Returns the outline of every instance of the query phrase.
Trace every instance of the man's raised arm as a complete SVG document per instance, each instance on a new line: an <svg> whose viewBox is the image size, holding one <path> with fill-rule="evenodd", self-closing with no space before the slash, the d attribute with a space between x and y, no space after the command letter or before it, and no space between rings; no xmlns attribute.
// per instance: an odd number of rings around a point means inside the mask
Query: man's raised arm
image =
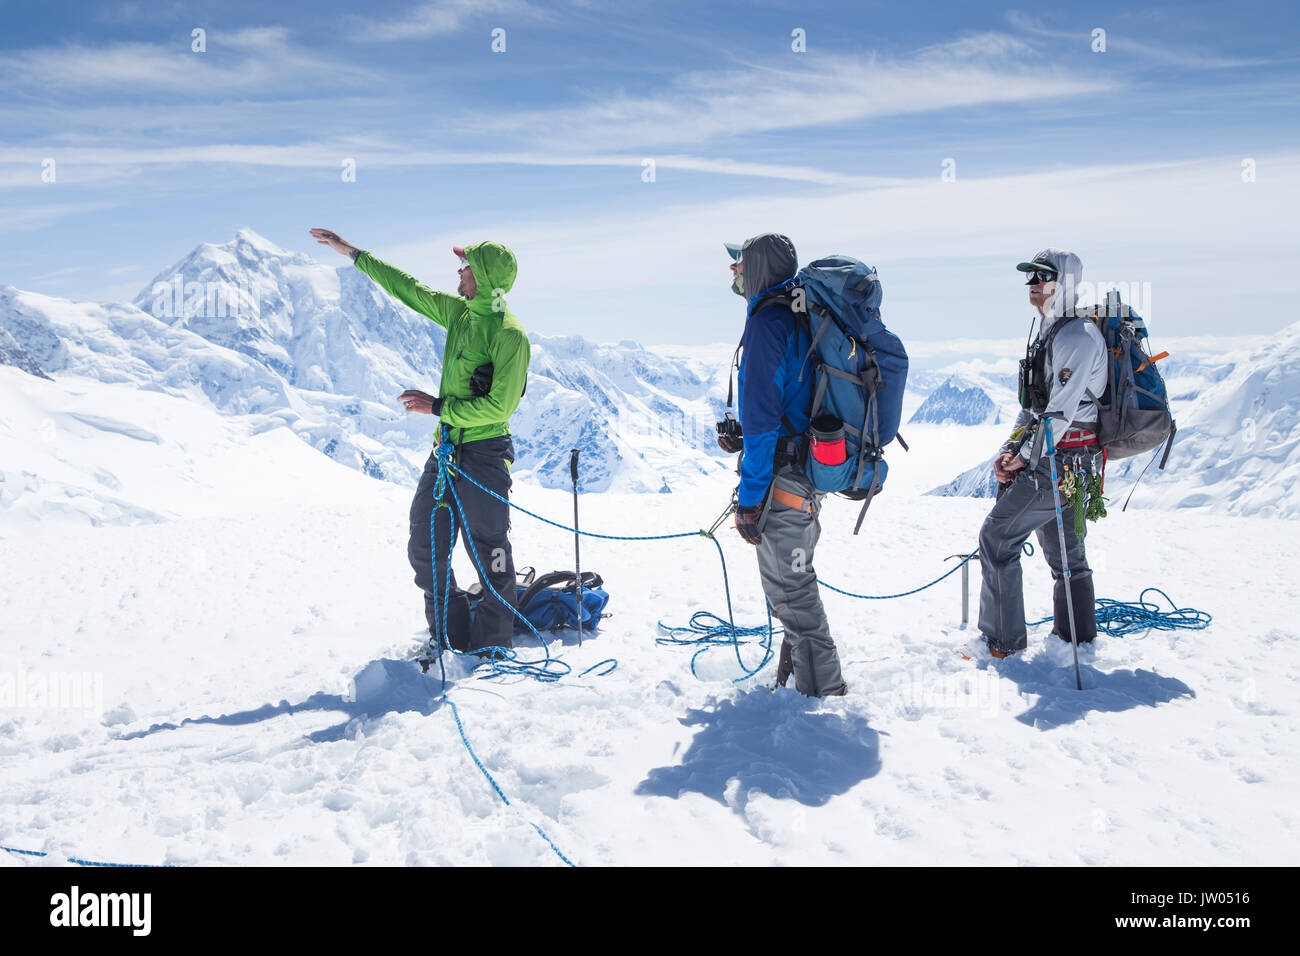
<svg viewBox="0 0 1300 956"><path fill-rule="evenodd" d="M447 328L453 315L464 308L464 300L452 294L432 290L408 274L345 241L333 231L314 227L310 232L319 242L352 259L355 265L391 295L416 312Z"/></svg>

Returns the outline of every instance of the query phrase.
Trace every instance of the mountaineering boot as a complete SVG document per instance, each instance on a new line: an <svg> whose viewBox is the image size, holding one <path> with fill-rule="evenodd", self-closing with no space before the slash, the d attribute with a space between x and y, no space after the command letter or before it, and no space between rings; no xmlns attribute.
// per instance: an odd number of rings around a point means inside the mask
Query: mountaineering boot
<svg viewBox="0 0 1300 956"><path fill-rule="evenodd" d="M774 692L777 688L786 686L786 682L793 671L793 664L790 644L783 638L779 654L776 681L770 689Z"/></svg>
<svg viewBox="0 0 1300 956"><path fill-rule="evenodd" d="M1006 659L1022 651L1024 649L1019 649L1008 651L1003 651L996 647L990 639L987 646L990 653L995 659Z"/></svg>

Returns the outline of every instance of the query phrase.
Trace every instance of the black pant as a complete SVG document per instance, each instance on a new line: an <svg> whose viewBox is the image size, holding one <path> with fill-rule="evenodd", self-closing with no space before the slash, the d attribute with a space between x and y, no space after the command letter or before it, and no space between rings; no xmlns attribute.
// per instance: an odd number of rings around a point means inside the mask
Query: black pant
<svg viewBox="0 0 1300 956"><path fill-rule="evenodd" d="M477 556L476 568L484 594L471 622L467 594L456 585L454 573L450 573L450 590L447 596L447 639L458 650L512 646L515 574L509 537L509 507L458 476L454 485L461 507L457 510L449 488L438 502L434 500L438 468L435 453L429 457L411 506L408 556L417 584L424 592L426 620L435 638L443 608L443 586L448 580L448 565L455 540L468 528L467 552ZM465 475L506 499L512 482L509 467L514 460L513 441L509 435L461 444L454 459ZM487 586L488 582L509 605L495 598Z"/></svg>

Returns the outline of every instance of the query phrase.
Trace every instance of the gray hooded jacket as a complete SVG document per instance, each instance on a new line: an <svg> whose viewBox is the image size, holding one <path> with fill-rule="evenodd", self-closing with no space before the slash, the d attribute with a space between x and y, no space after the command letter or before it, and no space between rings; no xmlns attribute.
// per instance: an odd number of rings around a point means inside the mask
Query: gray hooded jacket
<svg viewBox="0 0 1300 956"><path fill-rule="evenodd" d="M1064 323L1049 342L1044 375L1051 382L1047 407L1042 417L1029 410L1021 410L1012 439L1004 447L1004 451L1015 451L1018 443L1020 456L1033 465L1041 449L1041 417L1054 418L1053 437L1058 439L1068 425L1095 426L1098 416L1095 399L1103 394L1107 381L1106 341L1094 322L1082 315L1075 316L1082 265L1078 255L1057 249L1048 249L1034 258L1052 263L1057 270L1057 286L1038 321L1036 339L1042 341L1059 321Z"/></svg>

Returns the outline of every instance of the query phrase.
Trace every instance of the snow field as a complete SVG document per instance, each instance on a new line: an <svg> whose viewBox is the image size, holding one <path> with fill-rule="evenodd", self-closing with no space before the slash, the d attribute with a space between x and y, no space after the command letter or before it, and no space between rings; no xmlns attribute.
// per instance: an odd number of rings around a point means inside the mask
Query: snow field
<svg viewBox="0 0 1300 956"><path fill-rule="evenodd" d="M1084 653L1085 692L1076 692L1068 648L1035 628L1025 657L992 663L958 622L960 574L908 599L863 602L824 592L851 693L826 703L765 689L775 665L742 684L730 649L710 650L692 678L689 650L655 646L655 620L681 624L699 607L725 614L716 549L702 538L650 543L583 540L583 566L606 576L612 618L579 649L572 633L551 646L578 671L610 655L620 660L613 674L543 685L529 680L478 680L460 659L449 664L449 688L477 754L514 804L506 808L466 754L436 677L411 664L424 619L405 556L408 491L377 481L330 485L341 466L325 461L314 499L296 506L277 494L260 508L247 488L222 512L128 527L15 527L0 543L0 681L54 684L57 675L98 674L102 696L0 708L0 844L100 859L191 864L561 864L529 824L533 821L577 864L1248 864L1294 862L1297 847L1295 642L1297 549L1289 523L1185 513L1115 512L1089 534L1099 595L1132 599L1148 584L1216 616L1210 630L1107 639ZM873 504L860 536L850 535L854 504L828 500L816 566L823 580L859 592L890 593L916 587L952 566L943 556L970 550L988 502L927 498L893 487ZM707 526L726 503L731 484L720 480L680 494L583 496L582 527L615 534L656 534ZM515 513L515 563L549 570L571 563L572 536ZM732 531L722 532L738 624L765 620L753 555ZM569 521L571 497L520 483L515 499L554 520ZM1050 579L1038 555L1026 560L1027 609L1032 620L1050 609ZM741 652L751 667L762 651L749 644ZM456 573L468 581L468 560L458 552Z"/></svg>

